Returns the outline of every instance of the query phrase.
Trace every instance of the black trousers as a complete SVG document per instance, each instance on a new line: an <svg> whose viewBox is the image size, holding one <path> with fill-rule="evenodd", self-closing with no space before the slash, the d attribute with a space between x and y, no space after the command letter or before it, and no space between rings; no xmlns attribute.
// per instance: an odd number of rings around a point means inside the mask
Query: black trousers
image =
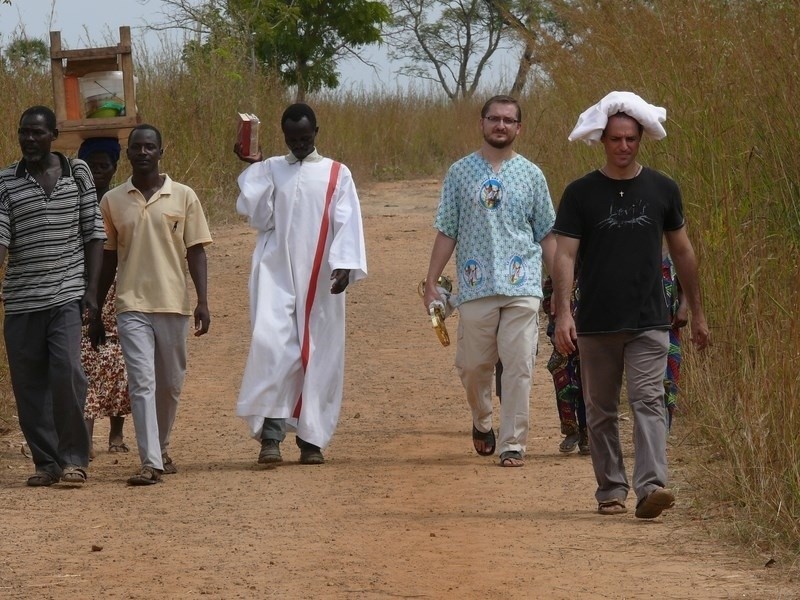
<svg viewBox="0 0 800 600"><path fill-rule="evenodd" d="M12 386L15 395L20 427L31 451L36 470L48 472L60 478L64 466L88 467L90 442L83 415L87 389L87 380L80 360L81 319L79 302L75 301L52 309L5 316L4 335Z"/></svg>

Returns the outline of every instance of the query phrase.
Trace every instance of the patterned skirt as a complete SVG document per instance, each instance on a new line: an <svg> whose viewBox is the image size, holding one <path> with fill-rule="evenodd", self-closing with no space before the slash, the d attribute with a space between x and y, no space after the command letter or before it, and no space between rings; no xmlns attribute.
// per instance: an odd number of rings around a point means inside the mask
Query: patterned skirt
<svg viewBox="0 0 800 600"><path fill-rule="evenodd" d="M92 348L88 337L84 335L81 341L81 356L83 365L88 381L88 387L84 413L85 419L95 419L99 417L124 416L130 414L131 410L127 387L127 379L125 365L120 343L116 335L109 335L105 344L98 347L97 352Z"/></svg>

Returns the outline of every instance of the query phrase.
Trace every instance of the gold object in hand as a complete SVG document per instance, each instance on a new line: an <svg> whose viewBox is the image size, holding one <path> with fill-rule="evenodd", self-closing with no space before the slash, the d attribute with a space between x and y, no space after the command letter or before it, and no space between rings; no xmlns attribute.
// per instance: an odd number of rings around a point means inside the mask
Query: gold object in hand
<svg viewBox="0 0 800 600"><path fill-rule="evenodd" d="M445 323L445 313L443 307L434 305L430 310L432 325L441 344L446 347L450 344L450 338ZM437 280L437 286L442 288L448 292L452 292L453 286L452 281L448 276L442 275ZM424 297L425 291L425 281L424 279L419 282L417 290L420 297Z"/></svg>

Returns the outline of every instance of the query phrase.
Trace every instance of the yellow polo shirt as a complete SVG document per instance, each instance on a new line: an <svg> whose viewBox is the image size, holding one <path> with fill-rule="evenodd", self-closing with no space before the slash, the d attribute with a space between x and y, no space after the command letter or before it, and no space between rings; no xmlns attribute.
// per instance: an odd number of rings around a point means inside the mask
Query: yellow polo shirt
<svg viewBox="0 0 800 600"><path fill-rule="evenodd" d="M106 193L100 204L107 237L104 248L116 251L118 257L116 313L132 311L150 313L175 313L189 315L193 312L190 304L188 282L187 248L198 244L209 245L212 240L201 204L194 191L187 186L173 181L166 174L164 185L148 201L132 184L130 179Z"/></svg>

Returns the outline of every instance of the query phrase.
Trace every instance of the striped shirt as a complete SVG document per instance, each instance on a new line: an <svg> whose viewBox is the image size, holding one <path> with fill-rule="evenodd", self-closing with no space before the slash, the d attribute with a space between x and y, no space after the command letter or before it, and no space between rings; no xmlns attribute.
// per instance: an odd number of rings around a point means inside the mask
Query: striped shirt
<svg viewBox="0 0 800 600"><path fill-rule="evenodd" d="M86 284L84 270L84 245L92 240L105 240L105 234L91 173L86 163L80 160L70 160L56 152L61 162L62 174L49 197L27 170L23 159L0 172L0 244L8 247L8 264L3 284L3 292L6 314L16 314L50 309L78 300L83 296Z"/></svg>

